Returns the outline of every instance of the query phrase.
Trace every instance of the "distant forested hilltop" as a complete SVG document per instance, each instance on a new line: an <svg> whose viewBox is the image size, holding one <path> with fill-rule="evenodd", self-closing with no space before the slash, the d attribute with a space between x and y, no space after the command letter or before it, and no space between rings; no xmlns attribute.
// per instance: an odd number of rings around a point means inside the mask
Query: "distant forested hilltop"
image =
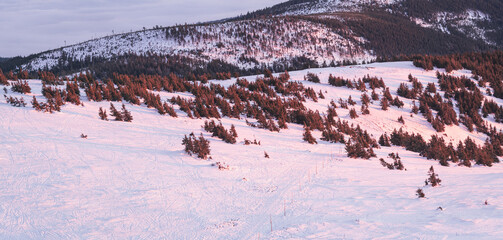
<svg viewBox="0 0 503 240"><path fill-rule="evenodd" d="M428 1L424 0L390 0L358 1L354 0L338 1L333 0L301 1L297 0L287 2L234 18L200 24L165 27L109 36L24 57L16 57L0 63L0 67L5 71L24 69L34 73L41 70L67 74L93 69L108 68L116 62L147 62L154 62L149 70L161 74L166 63L175 71L182 68L184 72L192 71L195 76L225 71L246 74L261 72L266 69L278 72L318 67L344 65L393 58L400 56L457 54L469 52L488 52L501 49L503 45L503 1L487 0L478 1L468 0L455 1L451 0Z"/></svg>

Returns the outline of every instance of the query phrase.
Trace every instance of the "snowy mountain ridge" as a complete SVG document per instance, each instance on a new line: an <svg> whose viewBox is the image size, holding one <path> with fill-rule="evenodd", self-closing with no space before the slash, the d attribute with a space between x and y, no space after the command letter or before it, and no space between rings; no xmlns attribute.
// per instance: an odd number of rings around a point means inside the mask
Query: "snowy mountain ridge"
<svg viewBox="0 0 503 240"><path fill-rule="evenodd" d="M485 0L479 3L471 1L465 7L447 0L437 2L404 0L399 1L381 0L377 1L333 0L321 0L315 1L293 0L235 18L202 24L177 26L153 29L104 37L32 55L25 58L16 58L1 63L1 67L7 71L21 68L33 71L44 69L57 69L66 73L77 72L87 69L91 66L126 55L144 55L155 54L165 56L180 56L204 63L217 60L243 70L268 68L280 71L287 69L300 69L314 65L321 66L342 63L343 61L361 63L381 57L391 57L400 55L457 53L463 51L485 51L501 48L501 14L494 10L501 3ZM302 67L291 65L299 58L303 59Z"/></svg>
<svg viewBox="0 0 503 240"><path fill-rule="evenodd" d="M357 36L349 37L340 35L323 25L303 20L293 20L285 18L273 19L263 19L190 26L179 26L162 29L155 29L106 37L88 41L83 43L43 53L22 67L29 70L50 69L57 65L64 54L74 61L82 61L96 57L109 59L113 57L128 54L146 54L177 55L205 61L218 59L245 69L259 66L264 64L269 65L279 61L287 61L296 57L305 56L313 59L320 64L346 60L367 61L373 58L371 52L360 47L363 43Z"/></svg>
<svg viewBox="0 0 503 240"><path fill-rule="evenodd" d="M352 0L324 0L298 1L292 0L249 14L252 15L265 15L269 14L278 16L295 15L329 14L340 12L359 12L374 11L378 9L383 9L391 13L398 14L409 17L414 21L423 27L430 27L441 32L448 34L453 34L447 28L455 29L460 33L465 36L475 40L481 40L491 45L496 45L495 41L489 37L493 32L498 31L499 27L490 24L494 18L497 26L502 17L501 13L494 12L494 8L501 8L501 3L496 3L490 0L486 1L468 1L464 3L449 0L431 1L397 0L368 0L364 1Z"/></svg>

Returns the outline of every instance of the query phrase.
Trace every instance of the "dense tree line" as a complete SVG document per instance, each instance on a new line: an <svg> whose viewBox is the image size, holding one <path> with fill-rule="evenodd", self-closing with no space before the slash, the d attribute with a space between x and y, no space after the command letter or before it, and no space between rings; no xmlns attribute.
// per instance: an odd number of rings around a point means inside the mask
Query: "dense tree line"
<svg viewBox="0 0 503 240"><path fill-rule="evenodd" d="M322 18L314 16L300 16L300 18L323 24L332 28L340 34L348 29L369 41L363 44L363 48L374 50L377 55L384 59L389 59L401 55L430 54L440 54L461 53L465 52L490 50L492 48L482 41L474 40L462 34L449 34L440 32L436 30L419 26L408 17L400 14L393 14L388 11L379 9L367 11L359 13L337 13L338 18Z"/></svg>
<svg viewBox="0 0 503 240"><path fill-rule="evenodd" d="M390 146L390 143L397 146L405 147L407 150L419 153L428 159L437 159L441 165L448 166L450 162L470 167L472 165L471 161L473 161L477 164L481 165L490 166L494 163L498 163L499 161L498 156L503 156L503 152L501 146L501 142L503 135L501 132L497 132L494 127L491 131L491 137L487 140L483 146L478 146L471 138L466 138L464 142L459 142L456 147L451 143L447 143L443 138L435 135L431 136L431 138L427 143L420 134L409 133L404 131L400 128L399 130L394 130L389 138L386 133L380 136L379 143L383 146Z"/></svg>

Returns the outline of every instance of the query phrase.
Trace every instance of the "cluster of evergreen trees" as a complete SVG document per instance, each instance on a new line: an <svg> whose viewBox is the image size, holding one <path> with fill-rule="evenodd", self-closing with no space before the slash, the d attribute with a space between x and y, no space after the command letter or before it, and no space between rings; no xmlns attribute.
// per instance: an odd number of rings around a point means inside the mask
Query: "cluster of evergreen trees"
<svg viewBox="0 0 503 240"><path fill-rule="evenodd" d="M503 150L501 147L501 142L503 135L501 132L497 132L494 127L491 131L491 137L487 140L483 146L478 146L472 139L468 138L463 142L460 141L455 148L452 143L448 143L441 137L433 135L428 143L418 134L410 133L403 131L400 127L400 131L395 129L391 135L383 134L379 139L379 144L382 146L390 146L391 144L404 147L408 150L419 153L428 159L435 159L439 161L441 165L448 166L450 162L470 167L472 165L471 161L473 161L477 164L481 165L490 166L494 163L498 163L499 161L498 156L503 156Z"/></svg>
<svg viewBox="0 0 503 240"><path fill-rule="evenodd" d="M12 83L11 86L11 90L14 92L18 92L23 94L30 93L31 93L31 88L28 83L27 81L17 80L17 81Z"/></svg>
<svg viewBox="0 0 503 240"><path fill-rule="evenodd" d="M195 137L194 133L191 133L188 138L185 134L185 136L182 142L182 145L185 146L185 152L192 156L192 155L196 155L199 158L203 159L207 159L210 154L210 145L209 141L204 138L202 134L198 137Z"/></svg>
<svg viewBox="0 0 503 240"><path fill-rule="evenodd" d="M119 121L132 122L133 118L133 117L130 111L127 110L124 104L122 104L122 106L121 111L117 110L113 104L114 103L110 103L110 115L115 118L114 119L115 121ZM108 120L107 117L106 112L101 108L100 107L99 114L100 118L103 120Z"/></svg>
<svg viewBox="0 0 503 240"><path fill-rule="evenodd" d="M39 102L34 95L31 102L33 108L38 111L39 111L50 113L54 113L55 111L59 111L61 110L60 106L62 105L57 105L54 99L53 98L49 99L47 99L47 102Z"/></svg>
<svg viewBox="0 0 503 240"><path fill-rule="evenodd" d="M462 68L471 70L478 81L478 86L484 86L488 83L492 90L492 95L498 98L503 98L503 83L500 78L503 74L503 51L497 50L498 51L484 52L475 52L459 54L454 54L445 56L421 55L415 56L412 58L415 66L424 68L428 70L433 69L433 66L443 68L457 70Z"/></svg>
<svg viewBox="0 0 503 240"><path fill-rule="evenodd" d="M387 156L395 161L393 163L389 163L387 162L382 158L379 159L382 165L390 170L406 170L402 162L400 157L399 157L398 153L391 153Z"/></svg>
<svg viewBox="0 0 503 240"><path fill-rule="evenodd" d="M223 140L224 142L232 144L236 143L236 139L238 136L234 125L231 125L231 126L230 130L225 129L221 122L217 125L214 120L210 120L212 121L205 121L203 127L206 131L212 133L212 136L217 137Z"/></svg>
<svg viewBox="0 0 503 240"><path fill-rule="evenodd" d="M20 97L19 100L17 97L13 97L11 96L7 97L5 94L4 97L6 100L6 102L12 106L17 107L26 107L26 103L23 98L24 97Z"/></svg>

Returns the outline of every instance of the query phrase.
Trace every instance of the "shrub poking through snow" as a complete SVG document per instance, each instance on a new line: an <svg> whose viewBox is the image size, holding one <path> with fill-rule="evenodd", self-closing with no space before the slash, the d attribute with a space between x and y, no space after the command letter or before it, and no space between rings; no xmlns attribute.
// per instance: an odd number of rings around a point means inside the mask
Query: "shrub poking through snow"
<svg viewBox="0 0 503 240"><path fill-rule="evenodd" d="M33 98L31 102L32 106L35 110L40 111L51 113L52 113L55 111L59 111L60 109L59 107L55 106L53 99L48 99L47 103L42 102L38 102L35 96L33 96Z"/></svg>
<svg viewBox="0 0 503 240"><path fill-rule="evenodd" d="M379 100L379 96L375 91L374 89L371 94L371 97L373 101L375 101Z"/></svg>
<svg viewBox="0 0 503 240"><path fill-rule="evenodd" d="M353 108L352 108L349 113L351 119L359 118L358 117L358 116L355 109Z"/></svg>
<svg viewBox="0 0 503 240"><path fill-rule="evenodd" d="M234 125L232 123L230 130L230 134L235 138L239 137L238 136L237 132Z"/></svg>
<svg viewBox="0 0 503 240"><path fill-rule="evenodd" d="M398 119L398 123L399 122L403 124L405 124L403 117L404 116L400 116Z"/></svg>
<svg viewBox="0 0 503 240"><path fill-rule="evenodd" d="M26 104L23 98L21 97L19 100L17 97L13 97L11 96L7 97L5 94L4 97L6 100L6 102L15 107L26 107Z"/></svg>
<svg viewBox="0 0 503 240"><path fill-rule="evenodd" d="M257 145L261 145L261 142L256 140L255 138L254 141L248 140L249 139L244 139L244 145L250 145L252 144Z"/></svg>
<svg viewBox="0 0 503 240"><path fill-rule="evenodd" d="M133 119L133 115L132 117L131 112L126 109L124 104L122 104L122 108L121 112L123 117L123 121L128 122L132 122Z"/></svg>
<svg viewBox="0 0 503 240"><path fill-rule="evenodd" d="M106 110L103 110L101 106L99 109L99 116L101 120L108 121Z"/></svg>
<svg viewBox="0 0 503 240"><path fill-rule="evenodd" d="M210 154L210 146L209 141L205 139L201 133L200 137L196 138L194 134L195 133L191 133L188 138L186 135L182 141L182 145L185 146L185 152L192 156L193 154L202 159L207 159L209 154Z"/></svg>
<svg viewBox="0 0 503 240"><path fill-rule="evenodd" d="M311 144L317 144L317 142L315 138L313 137L309 128L310 127L304 126L305 131L303 135L303 140Z"/></svg>
<svg viewBox="0 0 503 240"><path fill-rule="evenodd" d="M347 156L353 158L359 158L368 159L376 156L374 152L372 147L365 147L360 141L356 141L352 138L351 138L346 142L346 146L345 149L347 152Z"/></svg>
<svg viewBox="0 0 503 240"><path fill-rule="evenodd" d="M431 166L428 173L428 177L425 182L427 184L425 185L431 184L432 187L440 186L441 180L438 176L439 175L435 173L434 170L433 166Z"/></svg>
<svg viewBox="0 0 503 240"><path fill-rule="evenodd" d="M236 139L237 133L233 124L231 127L231 131L229 131L220 123L217 125L214 120L210 121L211 122L205 121L205 122L203 126L204 129L209 132L212 133L212 136L217 137L221 139L227 143L233 144L236 143Z"/></svg>
<svg viewBox="0 0 503 240"><path fill-rule="evenodd" d="M318 94L318 97L321 99L325 99L325 97L322 92L321 89Z"/></svg>
<svg viewBox="0 0 503 240"><path fill-rule="evenodd" d="M382 158L380 158L380 161L382 165L390 170L406 170L399 156L398 157L398 152L397 154L393 153L391 153L387 156L393 159L394 161L393 163L389 163L387 162Z"/></svg>
<svg viewBox="0 0 503 240"><path fill-rule="evenodd" d="M389 147L391 146L390 141L390 140L389 136L385 133L384 134L380 136L379 141L378 141L381 146L385 146Z"/></svg>
<svg viewBox="0 0 503 240"><path fill-rule="evenodd" d="M330 85L337 87L339 87L346 86L349 80L344 79L341 77L336 77L331 74L330 73L329 79L328 81Z"/></svg>
<svg viewBox="0 0 503 240"><path fill-rule="evenodd" d="M381 105L381 109L386 111L387 109L388 111L389 104L388 99L386 97L382 97L380 104Z"/></svg>
<svg viewBox="0 0 503 240"><path fill-rule="evenodd" d="M333 143L345 143L344 136L341 132L329 125L322 131L322 135L321 140Z"/></svg>
<svg viewBox="0 0 503 240"><path fill-rule="evenodd" d="M419 187L416 191L416 196L418 196L418 198L425 198L425 195L422 189L420 188Z"/></svg>
<svg viewBox="0 0 503 240"><path fill-rule="evenodd" d="M216 166L218 166L218 169L222 171L227 170L228 170L230 169L229 165L223 162L216 162Z"/></svg>
<svg viewBox="0 0 503 240"><path fill-rule="evenodd" d="M363 105L367 105L367 107L370 102L370 99L368 95L365 93L363 93L361 97L362 106Z"/></svg>
<svg viewBox="0 0 503 240"><path fill-rule="evenodd" d="M356 105L356 103L352 98L350 95L347 101L348 104L352 106Z"/></svg>
<svg viewBox="0 0 503 240"><path fill-rule="evenodd" d="M111 102L110 104L110 108L111 116L115 117L115 121L123 121L123 117L122 115L115 107Z"/></svg>
<svg viewBox="0 0 503 240"><path fill-rule="evenodd" d="M369 115L370 113L369 108L368 110L368 105L362 105L361 108L362 115Z"/></svg>
<svg viewBox="0 0 503 240"><path fill-rule="evenodd" d="M399 108L401 108L405 105L404 104L398 97L395 97L391 103L391 105L395 106Z"/></svg>
<svg viewBox="0 0 503 240"><path fill-rule="evenodd" d="M111 102L110 104L110 108L111 116L115 117L115 121L119 121L132 122L133 118L130 111L127 110L124 104L122 104L121 112L120 110L119 112ZM101 119L103 120L107 120L106 117L106 111L104 111L102 111L101 107L99 114Z"/></svg>
<svg viewBox="0 0 503 240"><path fill-rule="evenodd" d="M406 170L402 162L401 163L401 159L398 153L394 154L396 153L391 153L387 156L393 159L394 160L393 167L394 165L394 169L399 170Z"/></svg>
<svg viewBox="0 0 503 240"><path fill-rule="evenodd" d="M177 115L173 107L173 106L168 105L167 101L166 103L165 101L162 108L163 110L161 111L160 109L158 110L159 112L164 112L168 114L172 117L177 117Z"/></svg>
<svg viewBox="0 0 503 240"><path fill-rule="evenodd" d="M393 164L390 164L386 162L383 158L381 158L379 159L382 166L388 168L389 170L393 170L394 168Z"/></svg>
<svg viewBox="0 0 503 240"><path fill-rule="evenodd" d="M413 105L411 111L412 113L417 114L418 114L419 110L419 109L415 103L415 101L413 101Z"/></svg>
<svg viewBox="0 0 503 240"><path fill-rule="evenodd" d="M18 92L23 94L30 93L31 93L31 89L27 81L23 81L19 80L11 84L12 85L11 90L14 92Z"/></svg>
<svg viewBox="0 0 503 240"><path fill-rule="evenodd" d="M305 80L316 83L320 83L320 79L319 78L316 74L312 73L306 73L308 74L304 77L304 81Z"/></svg>

